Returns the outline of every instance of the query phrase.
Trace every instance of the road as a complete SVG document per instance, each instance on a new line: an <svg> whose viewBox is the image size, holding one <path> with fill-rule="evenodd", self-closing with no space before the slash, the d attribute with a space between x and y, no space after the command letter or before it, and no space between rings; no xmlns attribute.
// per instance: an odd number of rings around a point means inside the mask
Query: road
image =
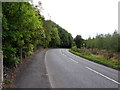
<svg viewBox="0 0 120 90"><path fill-rule="evenodd" d="M118 71L113 69L96 63L85 59L75 55L69 52L68 49L51 49L47 51L45 55L45 62L47 71L49 78L50 83L52 88L118 88L118 87L120 84L118 80Z"/></svg>
<svg viewBox="0 0 120 90"><path fill-rule="evenodd" d="M44 64L44 59L46 51L47 50L41 50L33 56L31 61L19 71L21 72L17 73L16 77L14 81L14 85L16 89L19 88L50 88L50 85L48 77L46 70L45 63Z"/></svg>

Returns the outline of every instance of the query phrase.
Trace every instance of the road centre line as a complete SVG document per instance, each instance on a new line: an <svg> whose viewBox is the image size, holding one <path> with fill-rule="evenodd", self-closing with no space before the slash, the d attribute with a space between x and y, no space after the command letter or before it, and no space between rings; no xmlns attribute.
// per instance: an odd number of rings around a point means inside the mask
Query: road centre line
<svg viewBox="0 0 120 90"><path fill-rule="evenodd" d="M63 54L61 49L60 48L60 52Z"/></svg>
<svg viewBox="0 0 120 90"><path fill-rule="evenodd" d="M76 63L80 63L78 62L73 59L69 57L68 57L70 60ZM68 55L61 53L65 56L66 56Z"/></svg>
<svg viewBox="0 0 120 90"><path fill-rule="evenodd" d="M62 54L65 56L68 56L64 54Z"/></svg>
<svg viewBox="0 0 120 90"><path fill-rule="evenodd" d="M101 72L98 72L95 70L89 67L86 67L86 68L95 73L111 81L115 83L120 85L120 83L112 79L105 75L100 73Z"/></svg>
<svg viewBox="0 0 120 90"><path fill-rule="evenodd" d="M69 57L68 57L70 60L76 63L80 63L75 60ZM66 56L68 55L63 54Z"/></svg>
<svg viewBox="0 0 120 90"><path fill-rule="evenodd" d="M80 63L71 58L69 58L70 60L76 63Z"/></svg>
<svg viewBox="0 0 120 90"><path fill-rule="evenodd" d="M96 64L101 65L99 64L94 62L89 60L90 59L86 59L80 56L78 56L72 53L68 52L70 54L72 55L70 56L73 56L79 59L81 59L81 58L86 60L84 61L91 63L91 64L95 64L96 66Z"/></svg>

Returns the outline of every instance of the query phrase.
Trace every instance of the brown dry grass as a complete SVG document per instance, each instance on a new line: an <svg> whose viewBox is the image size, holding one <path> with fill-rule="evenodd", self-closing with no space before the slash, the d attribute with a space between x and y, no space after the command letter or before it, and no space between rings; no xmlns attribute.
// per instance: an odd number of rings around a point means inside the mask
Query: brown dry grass
<svg viewBox="0 0 120 90"><path fill-rule="evenodd" d="M117 52L105 50L95 49L91 49L81 48L83 49L78 49L78 52L83 53L87 55L91 55L102 59L105 60L111 60L113 62L120 62L120 52Z"/></svg>

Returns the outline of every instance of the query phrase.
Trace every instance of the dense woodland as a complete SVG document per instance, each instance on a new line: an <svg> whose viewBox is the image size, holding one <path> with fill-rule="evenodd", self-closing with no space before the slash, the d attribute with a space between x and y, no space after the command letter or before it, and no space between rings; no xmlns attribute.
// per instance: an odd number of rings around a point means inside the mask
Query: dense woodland
<svg viewBox="0 0 120 90"><path fill-rule="evenodd" d="M40 10L36 7L27 2L6 2L2 3L3 15L2 20L2 25L3 33L2 37L3 47L2 47L4 54L4 65L7 66L11 67L21 62L19 61L21 60L27 56L31 55L35 51L40 47L48 48L55 47L67 48L71 48L72 43L73 39L70 33L69 33L64 29L54 22L50 20L45 20L44 15L43 17L40 13Z"/></svg>
<svg viewBox="0 0 120 90"><path fill-rule="evenodd" d="M120 52L120 35L119 35L116 30L113 34L108 34L104 35L102 34L98 35L94 38L89 38L86 40L83 39L81 35L78 35L73 39L72 35L60 26L51 20L45 20L44 16L43 16L40 14L41 10L40 10L35 6L27 2L5 2L3 3L2 4L2 15L2 26L3 32L2 37L3 47L2 47L4 54L4 65L7 66L12 67L19 63L24 58L34 53L37 49L41 47L44 48L70 48L72 47L74 49L85 47L83 48L93 49L98 48L96 49L103 50L101 49L110 50L116 52Z"/></svg>

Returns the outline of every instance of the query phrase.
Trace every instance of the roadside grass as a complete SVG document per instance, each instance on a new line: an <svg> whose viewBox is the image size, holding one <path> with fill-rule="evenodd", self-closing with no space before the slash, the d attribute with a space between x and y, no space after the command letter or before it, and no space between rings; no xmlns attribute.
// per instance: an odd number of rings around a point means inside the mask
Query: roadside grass
<svg viewBox="0 0 120 90"><path fill-rule="evenodd" d="M5 80L4 83L8 85L8 84L12 84L12 80Z"/></svg>
<svg viewBox="0 0 120 90"><path fill-rule="evenodd" d="M120 70L120 61L119 63L110 61L111 60L107 60L95 57L96 56L86 55L82 53L71 50L68 51L74 54L87 59L93 61L104 65L115 69Z"/></svg>

